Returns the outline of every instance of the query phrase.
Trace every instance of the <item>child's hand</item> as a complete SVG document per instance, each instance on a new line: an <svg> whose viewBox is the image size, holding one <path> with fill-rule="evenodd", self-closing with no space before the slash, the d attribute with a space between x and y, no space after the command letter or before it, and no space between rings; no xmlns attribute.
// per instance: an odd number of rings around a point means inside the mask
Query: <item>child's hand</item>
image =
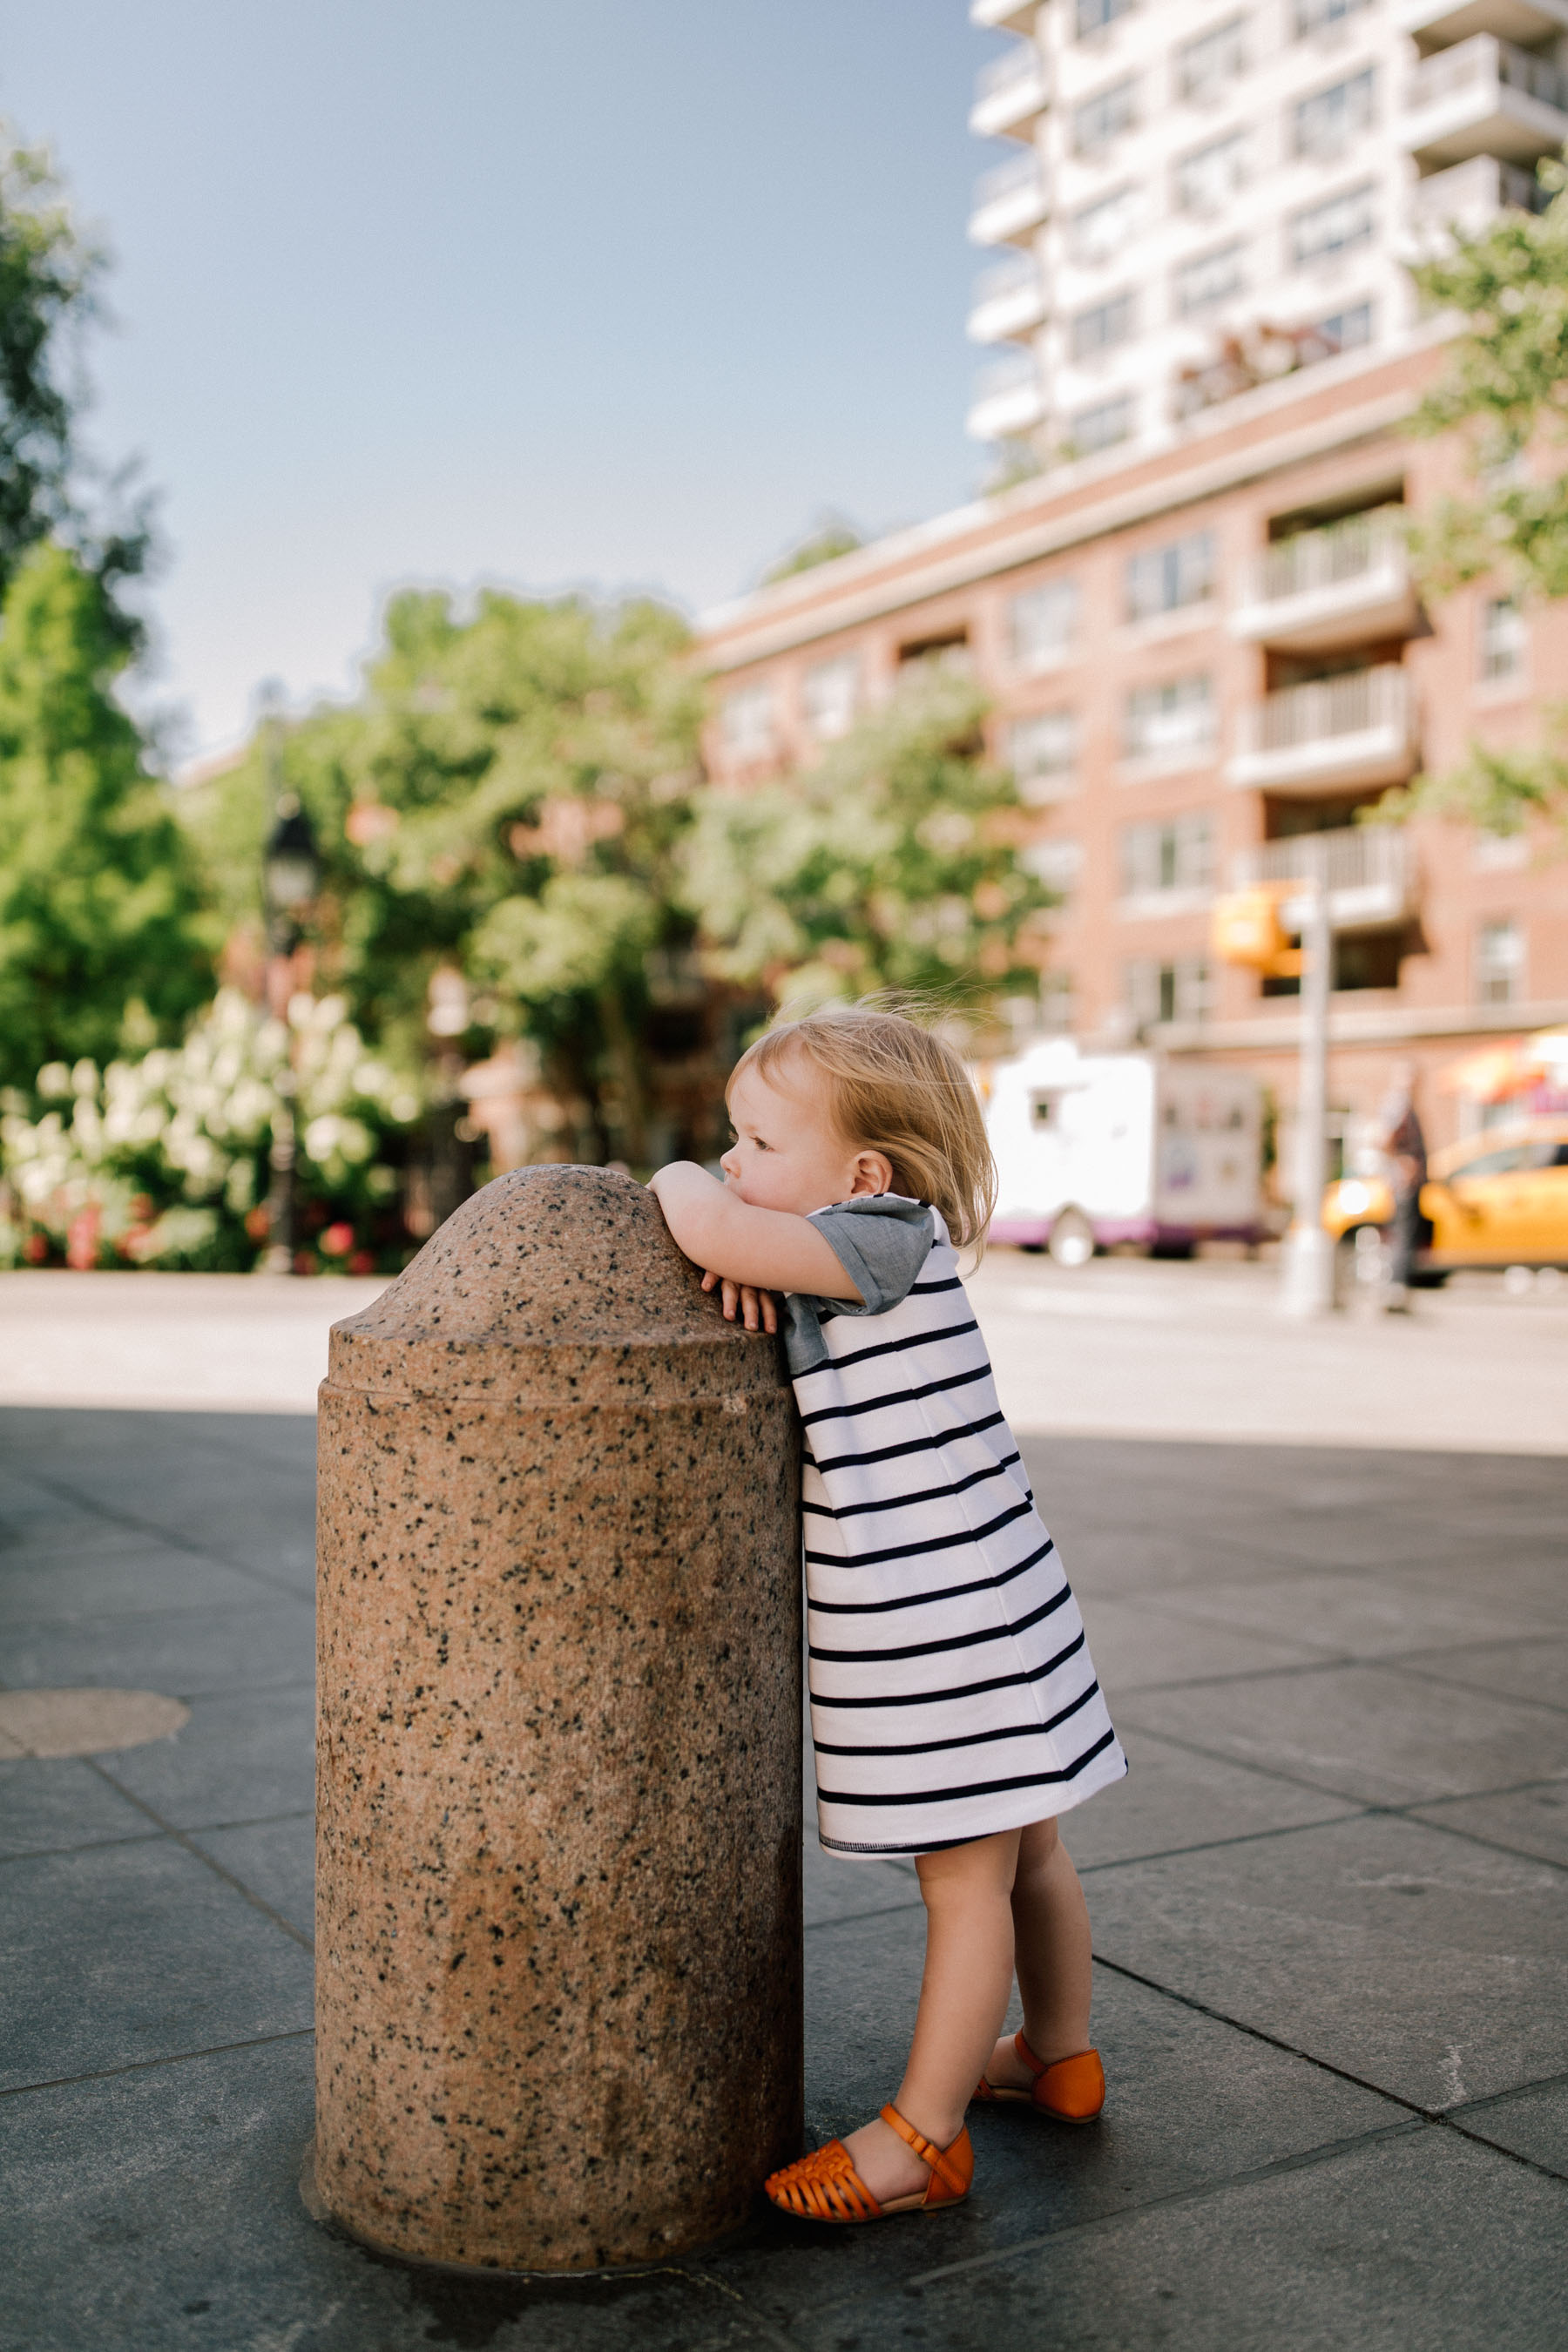
<svg viewBox="0 0 1568 2352"><path fill-rule="evenodd" d="M709 1271L702 1276L702 1289L711 1291L717 1285L721 1287L722 1308L725 1319L735 1320L738 1305L746 1329L752 1331L760 1329L771 1334L777 1331L775 1296L770 1291L733 1281Z"/></svg>

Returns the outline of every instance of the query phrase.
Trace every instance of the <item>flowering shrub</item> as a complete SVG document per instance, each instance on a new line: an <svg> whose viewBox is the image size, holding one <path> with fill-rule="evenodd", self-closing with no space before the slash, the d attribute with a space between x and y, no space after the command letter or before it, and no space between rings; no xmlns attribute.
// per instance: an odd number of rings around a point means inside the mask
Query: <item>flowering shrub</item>
<svg viewBox="0 0 1568 2352"><path fill-rule="evenodd" d="M153 1050L135 1061L49 1065L38 1074L37 1093L47 1108L35 1119L15 1100L0 1120L0 1263L244 1270L255 1266L266 1246L272 1150L294 1129L299 1271L395 1271L409 1254L395 1160L423 1106L416 1085L369 1052L340 998L294 997L285 1022L268 1017L236 991L224 990L194 1024L181 1047Z"/></svg>

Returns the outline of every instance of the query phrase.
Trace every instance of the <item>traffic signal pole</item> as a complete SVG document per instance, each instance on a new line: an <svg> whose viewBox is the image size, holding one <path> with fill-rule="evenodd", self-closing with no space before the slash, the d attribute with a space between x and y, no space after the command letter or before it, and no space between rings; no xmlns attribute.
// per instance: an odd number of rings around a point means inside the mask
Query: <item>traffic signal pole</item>
<svg viewBox="0 0 1568 2352"><path fill-rule="evenodd" d="M1281 1307L1289 1316L1308 1318L1331 1312L1334 1303L1334 1243L1321 1221L1327 1174L1327 1076L1329 1013L1332 975L1333 940L1324 862L1320 857L1317 871L1305 893L1307 911L1302 926L1301 1020L1291 1223L1282 1248L1283 1283Z"/></svg>

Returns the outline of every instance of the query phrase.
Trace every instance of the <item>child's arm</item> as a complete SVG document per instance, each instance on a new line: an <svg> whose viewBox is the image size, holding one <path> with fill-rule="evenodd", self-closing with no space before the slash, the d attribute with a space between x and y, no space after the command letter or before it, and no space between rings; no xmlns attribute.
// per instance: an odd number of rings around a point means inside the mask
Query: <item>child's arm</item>
<svg viewBox="0 0 1568 2352"><path fill-rule="evenodd" d="M796 1292L859 1302L859 1294L830 1245L805 1216L752 1206L693 1162L674 1162L657 1172L650 1182L673 1238L685 1255L705 1269L705 1287L722 1282L725 1315L732 1320L738 1293L748 1328L755 1328L754 1309L760 1303L766 1329L775 1328L771 1298L750 1299L745 1293Z"/></svg>

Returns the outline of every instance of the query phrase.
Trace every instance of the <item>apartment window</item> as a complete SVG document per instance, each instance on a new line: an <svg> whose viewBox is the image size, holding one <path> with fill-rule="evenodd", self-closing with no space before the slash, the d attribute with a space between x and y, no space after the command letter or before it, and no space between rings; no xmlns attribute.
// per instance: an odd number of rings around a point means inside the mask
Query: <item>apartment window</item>
<svg viewBox="0 0 1568 2352"><path fill-rule="evenodd" d="M1369 68L1298 102L1293 110L1293 151L1299 155L1323 159L1342 153L1353 138L1372 126L1374 106L1374 72Z"/></svg>
<svg viewBox="0 0 1568 2352"><path fill-rule="evenodd" d="M1136 188L1128 185L1079 210L1072 218L1069 233L1069 257L1079 267L1099 267L1120 254L1132 234L1135 223Z"/></svg>
<svg viewBox="0 0 1568 2352"><path fill-rule="evenodd" d="M1081 873L1084 862L1084 851L1081 844L1072 839L1041 840L1028 845L1019 854L1019 864L1061 899L1069 896Z"/></svg>
<svg viewBox="0 0 1568 2352"><path fill-rule="evenodd" d="M1093 154L1134 126L1136 119L1136 78L1127 77L1078 105L1072 116L1072 137L1074 152L1080 156Z"/></svg>
<svg viewBox="0 0 1568 2352"><path fill-rule="evenodd" d="M1476 948L1476 997L1480 1004L1509 1004L1522 999L1525 960L1525 938L1521 925L1511 918L1485 921L1478 929Z"/></svg>
<svg viewBox="0 0 1568 2352"><path fill-rule="evenodd" d="M1123 742L1128 758L1175 757L1208 747L1214 734L1214 714L1211 681L1206 675L1194 675L1132 689L1127 696L1124 710Z"/></svg>
<svg viewBox="0 0 1568 2352"><path fill-rule="evenodd" d="M1371 302L1362 302L1318 320L1309 331L1320 348L1303 352L1303 360L1331 357L1371 342L1373 335L1373 316Z"/></svg>
<svg viewBox="0 0 1568 2352"><path fill-rule="evenodd" d="M1370 0L1295 0L1295 31L1298 38L1307 37L1354 16L1370 5Z"/></svg>
<svg viewBox="0 0 1568 2352"><path fill-rule="evenodd" d="M738 688L726 697L721 707L721 738L726 753L736 761L750 761L770 757L775 747L773 690L771 681L758 681Z"/></svg>
<svg viewBox="0 0 1568 2352"><path fill-rule="evenodd" d="M1186 101L1205 102L1221 96L1228 83L1247 72L1247 16L1240 13L1231 16L1178 48L1175 58L1175 80L1178 96Z"/></svg>
<svg viewBox="0 0 1568 2352"><path fill-rule="evenodd" d="M1042 804L1063 797L1072 790L1079 751L1079 730L1076 712L1063 708L1012 720L1005 733L1005 755L1021 799L1031 804Z"/></svg>
<svg viewBox="0 0 1568 2352"><path fill-rule="evenodd" d="M860 666L858 656L849 653L821 661L805 670L802 698L808 729L818 740L831 740L842 737L852 726L859 702Z"/></svg>
<svg viewBox="0 0 1568 2352"><path fill-rule="evenodd" d="M1246 245L1238 239L1182 265L1173 277L1173 305L1177 317L1192 317L1212 309L1243 289L1246 283Z"/></svg>
<svg viewBox="0 0 1568 2352"><path fill-rule="evenodd" d="M1104 30L1123 16L1130 14L1137 0L1076 0L1076 37L1080 40Z"/></svg>
<svg viewBox="0 0 1568 2352"><path fill-rule="evenodd" d="M1206 145L1178 160L1174 169L1174 201L1179 211L1205 216L1224 212L1245 184L1247 175L1248 142L1246 133L1237 131Z"/></svg>
<svg viewBox="0 0 1568 2352"><path fill-rule="evenodd" d="M1375 232L1375 186L1368 182L1298 213L1290 225L1291 259L1298 268L1348 251L1372 239Z"/></svg>
<svg viewBox="0 0 1568 2352"><path fill-rule="evenodd" d="M1114 446L1130 438L1134 427L1134 405L1131 395L1121 395L1078 412L1070 421L1071 442L1079 454L1089 455Z"/></svg>
<svg viewBox="0 0 1568 2352"><path fill-rule="evenodd" d="M1208 813L1193 813L1175 819L1134 824L1121 829L1121 890L1124 897L1138 898L1210 889L1214 879L1214 823Z"/></svg>
<svg viewBox="0 0 1568 2352"><path fill-rule="evenodd" d="M1186 958L1167 961L1138 960L1126 967L1127 1006L1139 1030L1171 1022L1194 1023L1206 1019L1211 1006L1211 988L1208 964L1202 958Z"/></svg>
<svg viewBox="0 0 1568 2352"><path fill-rule="evenodd" d="M1026 674L1036 674L1059 665L1070 653L1077 631L1080 595L1076 580L1065 579L1046 583L1013 596L1006 606L1006 640L1012 667Z"/></svg>
<svg viewBox="0 0 1568 2352"><path fill-rule="evenodd" d="M1070 346L1073 361L1080 362L1096 357L1129 341L1134 331L1135 313L1133 294L1126 290L1076 315L1070 324Z"/></svg>
<svg viewBox="0 0 1568 2352"><path fill-rule="evenodd" d="M1204 530L1131 557L1126 569L1127 617L1136 621L1205 601L1213 592L1215 583L1215 547L1213 533Z"/></svg>
<svg viewBox="0 0 1568 2352"><path fill-rule="evenodd" d="M1480 677L1486 681L1519 677L1524 669L1527 646L1527 624L1524 614L1512 597L1487 599L1481 609L1480 643Z"/></svg>

